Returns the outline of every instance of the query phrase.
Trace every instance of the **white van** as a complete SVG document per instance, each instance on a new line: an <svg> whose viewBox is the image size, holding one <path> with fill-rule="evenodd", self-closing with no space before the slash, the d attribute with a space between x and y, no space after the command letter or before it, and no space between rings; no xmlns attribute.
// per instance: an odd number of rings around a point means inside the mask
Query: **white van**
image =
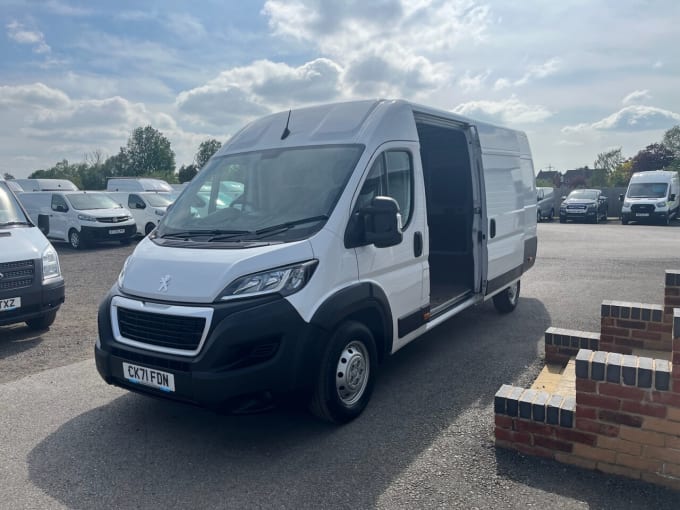
<svg viewBox="0 0 680 510"><path fill-rule="evenodd" d="M57 312L64 301L64 281L62 277L57 253L50 243L30 219L9 187L6 181L0 177L0 326L23 322L33 329L46 329L54 322Z"/></svg>
<svg viewBox="0 0 680 510"><path fill-rule="evenodd" d="M536 252L536 194L532 161L527 137L523 133L478 122L446 112L402 101L377 100L341 103L294 110L261 118L234 135L189 184L151 235L142 240L125 263L116 284L100 306L95 361L104 381L138 392L211 407L243 404L245 397L269 397L293 392L308 396L314 413L330 422L347 422L360 414L370 398L379 361L466 308L491 298L500 312L510 312L517 306L522 274L534 264ZM218 201L223 182L242 183L242 194L221 207ZM195 199L201 195L210 199L206 210L196 211Z"/></svg>
<svg viewBox="0 0 680 510"><path fill-rule="evenodd" d="M103 192L79 191L75 192L39 192L19 194L19 199L36 224L39 215L44 215L48 221L43 230L49 239L68 242L75 249L80 249L92 243L117 240L126 245L136 234L136 224L130 212L118 204Z"/></svg>
<svg viewBox="0 0 680 510"><path fill-rule="evenodd" d="M14 179L14 182L18 184L24 192L43 191L78 191L78 187L71 181L66 179Z"/></svg>
<svg viewBox="0 0 680 510"><path fill-rule="evenodd" d="M164 215L168 207L175 199L168 193L144 192L112 192L107 194L117 203L129 209L137 225L137 233L143 235L148 235L158 224Z"/></svg>
<svg viewBox="0 0 680 510"><path fill-rule="evenodd" d="M106 191L131 191L140 192L144 191L161 192L170 192L174 191L171 185L166 182L165 180L153 178L143 178L125 177L123 178L108 178L107 183Z"/></svg>
<svg viewBox="0 0 680 510"><path fill-rule="evenodd" d="M630 221L643 222L653 221L668 225L673 218L677 218L680 207L680 184L677 171L659 171L639 172L632 174L625 196L620 194L619 198L622 202L621 221L626 226Z"/></svg>

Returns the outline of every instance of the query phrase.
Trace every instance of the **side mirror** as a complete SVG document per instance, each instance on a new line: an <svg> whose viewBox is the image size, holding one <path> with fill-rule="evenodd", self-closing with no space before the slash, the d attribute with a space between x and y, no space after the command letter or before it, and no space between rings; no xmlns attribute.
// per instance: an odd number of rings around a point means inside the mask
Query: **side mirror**
<svg viewBox="0 0 680 510"><path fill-rule="evenodd" d="M59 204L58 206L57 204L56 211L59 212L68 212L68 208L66 206Z"/></svg>
<svg viewBox="0 0 680 510"><path fill-rule="evenodd" d="M675 194L671 194L670 197L669 201L670 200L671 201L675 201L676 197L676 195Z"/></svg>
<svg viewBox="0 0 680 510"><path fill-rule="evenodd" d="M619 201L623 202L624 200L624 196L623 194L619 194Z"/></svg>
<svg viewBox="0 0 680 510"><path fill-rule="evenodd" d="M138 203L135 203L135 208L138 209L145 209L145 204L140 203L136 202Z"/></svg>
<svg viewBox="0 0 680 510"><path fill-rule="evenodd" d="M399 206L393 198L382 196L374 197L370 205L360 211L363 217L365 241L370 244L374 244L377 248L381 248L393 246L400 244L403 238L401 230L399 210Z"/></svg>
<svg viewBox="0 0 680 510"><path fill-rule="evenodd" d="M561 196L561 200L566 200L567 197L565 196Z"/></svg>
<svg viewBox="0 0 680 510"><path fill-rule="evenodd" d="M39 214L38 217L38 227L41 232L46 236L49 234L49 216L44 214Z"/></svg>

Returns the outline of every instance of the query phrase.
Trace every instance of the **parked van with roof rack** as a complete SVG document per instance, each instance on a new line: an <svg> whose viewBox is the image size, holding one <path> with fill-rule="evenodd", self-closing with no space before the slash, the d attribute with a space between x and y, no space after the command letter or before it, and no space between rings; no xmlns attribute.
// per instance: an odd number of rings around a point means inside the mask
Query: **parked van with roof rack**
<svg viewBox="0 0 680 510"><path fill-rule="evenodd" d="M25 211L5 180L0 177L0 326L24 322L32 329L46 329L54 322L57 312L64 301L64 281L61 274L57 252Z"/></svg>
<svg viewBox="0 0 680 510"><path fill-rule="evenodd" d="M107 241L118 241L125 245L136 235L137 227L131 213L103 192L78 191L74 192L45 192L23 193L18 196L35 224L41 214L46 218L46 223L43 227L46 235L51 240L68 242L75 249L81 249L90 244Z"/></svg>

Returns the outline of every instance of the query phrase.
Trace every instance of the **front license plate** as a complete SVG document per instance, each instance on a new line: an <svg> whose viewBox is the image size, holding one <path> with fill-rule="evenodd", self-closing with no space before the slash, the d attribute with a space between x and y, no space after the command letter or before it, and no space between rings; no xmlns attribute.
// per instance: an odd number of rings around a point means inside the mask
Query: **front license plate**
<svg viewBox="0 0 680 510"><path fill-rule="evenodd" d="M123 362L123 373L126 380L136 384L140 384L158 389L167 392L175 392L174 378L173 374L149 368Z"/></svg>
<svg viewBox="0 0 680 510"><path fill-rule="evenodd" d="M21 306L21 298L19 297L14 298L0 299L0 312L5 311L9 311L19 309Z"/></svg>
<svg viewBox="0 0 680 510"><path fill-rule="evenodd" d="M636 213L636 216L641 217L648 217L649 215L649 213Z"/></svg>
<svg viewBox="0 0 680 510"><path fill-rule="evenodd" d="M111 229L110 231L109 229L109 234L112 235L119 234L123 234L125 233L125 229Z"/></svg>

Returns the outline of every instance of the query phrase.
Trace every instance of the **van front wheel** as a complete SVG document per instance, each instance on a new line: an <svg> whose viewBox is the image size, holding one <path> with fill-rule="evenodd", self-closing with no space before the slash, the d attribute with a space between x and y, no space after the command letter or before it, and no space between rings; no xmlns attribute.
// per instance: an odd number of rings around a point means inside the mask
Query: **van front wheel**
<svg viewBox="0 0 680 510"><path fill-rule="evenodd" d="M320 419L338 424L347 423L360 415L367 405L373 390L377 360L377 353L374 339L370 330L360 322L346 321L336 328L327 346L322 360L310 405L310 411Z"/></svg>
<svg viewBox="0 0 680 510"><path fill-rule="evenodd" d="M503 314L512 312L516 308L520 293L520 281L518 281L508 287L493 297L493 302L495 307L498 312Z"/></svg>
<svg viewBox="0 0 680 510"><path fill-rule="evenodd" d="M75 229L71 229L69 232L68 240L71 247L72 248L77 250L82 248L82 240L80 236L80 233Z"/></svg>

